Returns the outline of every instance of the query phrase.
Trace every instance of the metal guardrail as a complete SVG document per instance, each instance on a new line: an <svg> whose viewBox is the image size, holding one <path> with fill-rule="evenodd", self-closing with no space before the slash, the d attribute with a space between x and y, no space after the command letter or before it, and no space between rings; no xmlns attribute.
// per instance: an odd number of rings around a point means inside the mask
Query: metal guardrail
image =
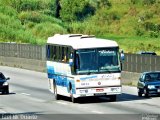
<svg viewBox="0 0 160 120"><path fill-rule="evenodd" d="M9 57L15 57L20 58L33 59L45 61L46 59L46 51L45 46L36 45L26 44L7 43L6 43L0 43L0 56ZM160 71L160 56L147 55L133 54L125 54L125 60L123 62L123 71L133 72L142 73L140 72L151 71Z"/></svg>
<svg viewBox="0 0 160 120"><path fill-rule="evenodd" d="M160 71L160 56L149 55L133 54L125 54L125 59L123 63L123 71L135 72L139 73L149 71Z"/></svg>
<svg viewBox="0 0 160 120"><path fill-rule="evenodd" d="M35 45L28 44L24 44L8 43L0 43L0 56L9 57L27 58L28 59L44 60L45 60L45 46Z"/></svg>

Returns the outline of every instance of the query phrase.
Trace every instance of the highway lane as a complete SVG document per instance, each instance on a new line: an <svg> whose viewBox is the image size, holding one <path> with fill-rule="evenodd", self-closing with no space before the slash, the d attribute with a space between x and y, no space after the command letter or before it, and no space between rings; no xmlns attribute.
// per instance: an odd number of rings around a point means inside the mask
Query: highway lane
<svg viewBox="0 0 160 120"><path fill-rule="evenodd" d="M140 118L144 115L149 114L160 114L160 97L154 97L146 99L147 98L139 98L137 95L137 91L135 87L123 86L123 94L118 96L117 102L109 102L105 97L97 98L87 98L83 99L81 103L77 103L73 104L69 98L64 97L60 100L56 101L54 98L53 94L49 92L48 87L48 82L47 78L46 73L37 72L16 68L0 66L0 70L4 73L6 77L10 77L12 79L9 81L10 85L10 95L0 95L0 113L5 113L26 114L24 113L33 114L46 114L42 118L48 119L54 116L52 114L57 114L61 119L67 117L63 114L67 114L68 119L73 119L77 118L90 120L88 119L106 119L106 115L107 113L107 118L111 119L115 119L116 117L120 119L127 119L130 117L134 119L136 118ZM72 114L72 116L69 115Z"/></svg>

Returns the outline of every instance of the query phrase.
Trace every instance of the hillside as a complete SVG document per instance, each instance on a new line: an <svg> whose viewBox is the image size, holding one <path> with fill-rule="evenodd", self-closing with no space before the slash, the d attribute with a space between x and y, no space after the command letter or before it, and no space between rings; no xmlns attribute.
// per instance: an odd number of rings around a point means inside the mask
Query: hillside
<svg viewBox="0 0 160 120"><path fill-rule="evenodd" d="M44 44L48 37L58 33L64 34L65 33L74 33L93 34L98 37L111 39L115 40L119 43L121 48L128 52L134 53L141 50L148 51L154 51L159 54L160 54L160 4L160 0L71 0L73 1L65 0L4 0L0 0L0 42L16 42L21 43Z"/></svg>

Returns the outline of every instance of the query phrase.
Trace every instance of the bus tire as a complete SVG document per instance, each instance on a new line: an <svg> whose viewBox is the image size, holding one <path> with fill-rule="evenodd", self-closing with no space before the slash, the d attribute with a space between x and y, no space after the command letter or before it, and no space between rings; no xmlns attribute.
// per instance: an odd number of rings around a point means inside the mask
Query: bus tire
<svg viewBox="0 0 160 120"><path fill-rule="evenodd" d="M70 90L70 94L72 103L76 103L77 102L77 98L74 98L72 91L72 87Z"/></svg>
<svg viewBox="0 0 160 120"><path fill-rule="evenodd" d="M117 96L115 95L111 95L110 98L110 102L115 102L117 100Z"/></svg>
<svg viewBox="0 0 160 120"><path fill-rule="evenodd" d="M73 97L73 95L71 95L71 101L74 103L76 103L76 98Z"/></svg>
<svg viewBox="0 0 160 120"><path fill-rule="evenodd" d="M55 100L59 100L60 98L60 96L57 92L57 87L54 83L54 92Z"/></svg>

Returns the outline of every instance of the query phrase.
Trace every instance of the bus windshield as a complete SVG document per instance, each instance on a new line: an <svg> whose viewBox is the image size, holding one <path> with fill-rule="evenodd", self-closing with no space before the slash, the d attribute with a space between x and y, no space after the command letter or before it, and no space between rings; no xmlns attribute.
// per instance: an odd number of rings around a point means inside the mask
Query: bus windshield
<svg viewBox="0 0 160 120"><path fill-rule="evenodd" d="M96 49L85 49L77 50L76 53L75 63L76 65L76 73L79 74L84 74L97 73L114 72L120 72L121 68L120 67L119 56L119 52L118 48L98 48Z"/></svg>

